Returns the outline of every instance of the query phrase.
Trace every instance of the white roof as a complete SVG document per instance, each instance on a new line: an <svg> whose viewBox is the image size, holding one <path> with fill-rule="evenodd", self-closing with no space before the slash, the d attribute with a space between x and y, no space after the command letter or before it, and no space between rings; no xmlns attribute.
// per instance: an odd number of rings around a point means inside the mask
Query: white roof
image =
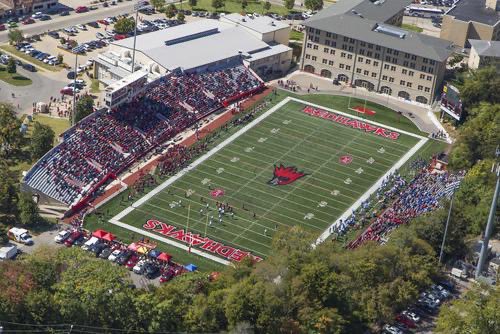
<svg viewBox="0 0 500 334"><path fill-rule="evenodd" d="M251 53L268 48L267 44L254 36L243 28L214 20L201 20L198 21L138 36L136 45L136 49L144 54L160 65L169 70L180 68L187 70L237 56L241 53ZM112 44L128 48L133 48L133 38L128 38Z"/></svg>
<svg viewBox="0 0 500 334"><path fill-rule="evenodd" d="M251 54L251 57L247 59L249 62L265 58L287 52L293 49L291 49L291 48L282 44L278 44L270 47L264 50Z"/></svg>
<svg viewBox="0 0 500 334"><path fill-rule="evenodd" d="M290 27L288 25L280 21L277 21L270 17L266 16L260 16L256 17L250 16L244 16L237 13L223 15L222 20L227 20L251 30L261 33L267 33Z"/></svg>

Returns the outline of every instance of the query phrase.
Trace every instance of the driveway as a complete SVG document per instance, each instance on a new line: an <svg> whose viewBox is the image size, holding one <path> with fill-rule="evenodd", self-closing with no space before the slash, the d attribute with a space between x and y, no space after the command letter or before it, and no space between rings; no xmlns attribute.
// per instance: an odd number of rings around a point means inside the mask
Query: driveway
<svg viewBox="0 0 500 334"><path fill-rule="evenodd" d="M67 84L66 82L43 75L37 72L30 72L25 70L18 66L16 71L20 74L31 79L32 85L20 87L11 85L3 81L0 81L0 100L4 102L11 102L17 109L18 114L27 113L31 113L34 102L48 102L51 97L59 96L58 91Z"/></svg>

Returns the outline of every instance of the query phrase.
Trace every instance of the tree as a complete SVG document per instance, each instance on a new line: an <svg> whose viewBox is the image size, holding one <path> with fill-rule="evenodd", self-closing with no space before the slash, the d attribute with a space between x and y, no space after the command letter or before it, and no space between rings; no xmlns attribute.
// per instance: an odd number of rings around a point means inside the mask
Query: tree
<svg viewBox="0 0 500 334"><path fill-rule="evenodd" d="M15 212L15 206L17 195L17 188L15 185L15 181L10 172L8 166L4 160L0 160L0 215L7 215L11 214Z"/></svg>
<svg viewBox="0 0 500 334"><path fill-rule="evenodd" d="M17 72L17 70L15 62L13 58L11 57L10 57L7 64L7 72L12 74Z"/></svg>
<svg viewBox="0 0 500 334"><path fill-rule="evenodd" d="M35 122L33 132L31 138L31 145L30 149L31 151L31 155L33 159L37 159L41 157L53 147L54 140L55 134L51 127L38 123L40 122Z"/></svg>
<svg viewBox="0 0 500 334"><path fill-rule="evenodd" d="M463 104L466 109L475 106L482 102L488 102L493 104L500 103L500 97L498 93L500 90L500 79L495 67L486 67L474 71L468 72L466 77L463 79L463 83L460 87L460 94Z"/></svg>
<svg viewBox="0 0 500 334"><path fill-rule="evenodd" d="M85 95L79 99L76 105L76 110L75 121L78 122L92 113L94 108L94 101L91 96Z"/></svg>
<svg viewBox="0 0 500 334"><path fill-rule="evenodd" d="M323 8L323 0L305 0L304 4L306 8L312 11L317 11Z"/></svg>
<svg viewBox="0 0 500 334"><path fill-rule="evenodd" d="M18 207L18 218L20 223L24 225L31 225L36 223L40 220L39 212L37 204L33 200L31 194L25 192L21 192L19 196Z"/></svg>
<svg viewBox="0 0 500 334"><path fill-rule="evenodd" d="M197 6L197 0L189 0L189 4L191 8L195 8L193 7Z"/></svg>
<svg viewBox="0 0 500 334"><path fill-rule="evenodd" d="M24 37L22 31L18 29L11 29L10 31L9 29L8 37L9 41L11 44L15 44L19 43L24 40Z"/></svg>
<svg viewBox="0 0 500 334"><path fill-rule="evenodd" d="M153 7L158 11L161 11L163 8L165 4L165 0L151 0L150 2Z"/></svg>
<svg viewBox="0 0 500 334"><path fill-rule="evenodd" d="M57 62L60 64L62 64L64 60L64 58L62 54L58 54L57 57Z"/></svg>
<svg viewBox="0 0 500 334"><path fill-rule="evenodd" d="M465 293L463 297L455 300L449 304L443 305L440 311L435 332L444 334L479 333L500 333L500 285L492 287L482 286L477 286Z"/></svg>
<svg viewBox="0 0 500 334"><path fill-rule="evenodd" d="M271 8L271 3L268 1L267 1L263 3L263 7L266 12L268 12Z"/></svg>
<svg viewBox="0 0 500 334"><path fill-rule="evenodd" d="M217 11L221 8L225 6L225 1L223 0L212 0L212 7L213 7L215 11Z"/></svg>
<svg viewBox="0 0 500 334"><path fill-rule="evenodd" d="M21 142L22 138L21 132L19 131L21 124L20 120L16 116L16 114L12 105L5 103L0 103L0 155L4 155L9 153L18 148Z"/></svg>
<svg viewBox="0 0 500 334"><path fill-rule="evenodd" d="M167 18L171 18L175 16L177 11L177 9L175 5L173 4L169 4L171 5L168 5L165 11L165 16L166 14Z"/></svg>
<svg viewBox="0 0 500 334"><path fill-rule="evenodd" d="M115 24L114 29L117 33L122 34L127 34L135 30L135 21L132 17L128 18L125 17L118 20Z"/></svg>
<svg viewBox="0 0 500 334"><path fill-rule="evenodd" d="M248 1L246 0L241 0L241 3L242 11L246 11L244 10L246 9L248 5Z"/></svg>
<svg viewBox="0 0 500 334"><path fill-rule="evenodd" d="M183 22L185 21L185 17L184 13L180 12L177 15L177 19L179 22Z"/></svg>
<svg viewBox="0 0 500 334"><path fill-rule="evenodd" d="M295 0L284 0L284 5L285 7L288 11L289 12L293 10L295 4Z"/></svg>

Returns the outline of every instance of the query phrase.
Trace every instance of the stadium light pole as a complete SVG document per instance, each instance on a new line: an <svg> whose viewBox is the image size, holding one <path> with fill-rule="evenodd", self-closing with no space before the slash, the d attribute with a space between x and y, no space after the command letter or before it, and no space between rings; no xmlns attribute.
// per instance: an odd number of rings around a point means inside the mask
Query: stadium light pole
<svg viewBox="0 0 500 334"><path fill-rule="evenodd" d="M440 263L441 265L444 252L444 248L446 240L447 233L452 210L454 195L452 195L450 203L450 206L446 223L442 242L440 252L439 261L439 265Z"/></svg>
<svg viewBox="0 0 500 334"><path fill-rule="evenodd" d="M72 50L75 54L75 64L74 71L73 90L73 108L72 119L71 121L74 126L76 122L76 83L78 62L78 54L74 49Z"/></svg>
<svg viewBox="0 0 500 334"><path fill-rule="evenodd" d="M487 224L483 240L482 241L482 246L479 259L477 264L475 276L476 280L480 278L483 270L485 259L486 261L488 247L490 238L492 233L494 222L496 214L496 209L498 200L498 196L500 188L500 166L497 162L493 164L491 171L495 173L497 178L495 188L491 205ZM500 155L500 150L498 146L496 150L496 154L497 160Z"/></svg>
<svg viewBox="0 0 500 334"><path fill-rule="evenodd" d="M137 31L138 19L139 9L140 9L144 6L144 2L143 0L139 0L134 6L135 14L136 12L135 18L134 37L133 45L132 64L131 69L131 73L134 73L135 67L135 63L136 43Z"/></svg>

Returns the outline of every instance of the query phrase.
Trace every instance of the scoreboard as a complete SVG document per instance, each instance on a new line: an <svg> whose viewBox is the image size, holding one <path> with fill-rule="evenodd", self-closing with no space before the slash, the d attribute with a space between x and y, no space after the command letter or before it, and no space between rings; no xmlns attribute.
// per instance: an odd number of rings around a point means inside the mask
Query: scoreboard
<svg viewBox="0 0 500 334"><path fill-rule="evenodd" d="M458 89L454 86L449 84L447 84L443 87L443 91L441 97L441 102L440 107L442 111L443 111L458 121L462 118L462 102L460 98L460 93Z"/></svg>

